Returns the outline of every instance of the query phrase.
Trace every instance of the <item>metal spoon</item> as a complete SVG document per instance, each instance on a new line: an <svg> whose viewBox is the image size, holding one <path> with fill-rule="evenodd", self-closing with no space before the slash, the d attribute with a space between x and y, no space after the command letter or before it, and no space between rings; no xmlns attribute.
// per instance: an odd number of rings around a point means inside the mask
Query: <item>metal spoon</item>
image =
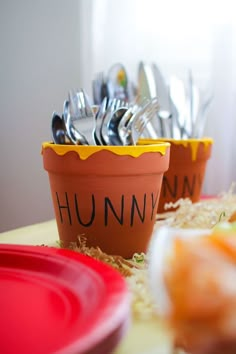
<svg viewBox="0 0 236 354"><path fill-rule="evenodd" d="M54 112L53 113L51 123L51 127L53 142L56 144L64 144L66 143L68 139L66 131L66 129L64 121L60 115L58 113Z"/></svg>
<svg viewBox="0 0 236 354"><path fill-rule="evenodd" d="M125 113L128 109L127 107L120 107L114 112L108 124L108 129L109 145L123 145L119 135L119 130L118 128L120 121Z"/></svg>
<svg viewBox="0 0 236 354"><path fill-rule="evenodd" d="M103 145L102 139L101 136L101 129L104 118L107 108L109 105L109 101L107 97L105 97L100 105L95 117L96 121L96 125L93 134L94 132L94 137L97 145Z"/></svg>

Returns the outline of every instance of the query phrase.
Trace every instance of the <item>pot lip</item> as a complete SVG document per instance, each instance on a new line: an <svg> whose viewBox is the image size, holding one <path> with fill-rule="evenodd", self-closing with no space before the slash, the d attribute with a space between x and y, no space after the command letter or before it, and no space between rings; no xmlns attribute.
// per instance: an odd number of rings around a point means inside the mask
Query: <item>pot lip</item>
<svg viewBox="0 0 236 354"><path fill-rule="evenodd" d="M181 145L194 144L199 143L212 144L214 143L214 139L210 137L203 137L201 138L196 138L182 139L166 138L162 138L152 139L148 138L140 139L139 142L141 144L146 144L162 142L169 142L169 143L178 145L183 144Z"/></svg>
<svg viewBox="0 0 236 354"><path fill-rule="evenodd" d="M157 142L150 144L140 144L133 146L104 146L82 145L71 145L55 144L52 142L43 142L42 145L41 154L43 154L46 149L50 149L54 151L58 155L64 155L70 152L75 152L79 155L81 159L86 159L90 156L101 151L109 151L117 155L123 156L128 155L136 158L145 153L158 152L162 155L166 155L169 150L171 145L170 142L166 142L162 141L163 142Z"/></svg>
<svg viewBox="0 0 236 354"><path fill-rule="evenodd" d="M154 142L168 142L172 145L185 147L183 148L187 149L191 149L191 155L192 161L196 161L197 159L197 155L198 149L200 144L203 144L205 152L207 153L212 145L214 141L212 138L208 137L203 137L201 138L180 139L167 138L153 139L141 139L140 138L139 143L145 144L149 144Z"/></svg>

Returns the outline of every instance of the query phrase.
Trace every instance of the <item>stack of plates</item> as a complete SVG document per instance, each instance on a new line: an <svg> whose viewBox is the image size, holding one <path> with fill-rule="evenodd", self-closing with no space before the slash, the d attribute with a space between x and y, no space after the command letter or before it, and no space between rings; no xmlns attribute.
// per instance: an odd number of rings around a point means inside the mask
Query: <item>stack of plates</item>
<svg viewBox="0 0 236 354"><path fill-rule="evenodd" d="M130 317L130 300L125 281L117 271L99 261L72 251L54 248L35 246L0 245L0 350L2 354L14 354L18 353L31 354L46 354L53 353L68 354L91 353L102 354L111 353L119 342L128 328Z"/></svg>

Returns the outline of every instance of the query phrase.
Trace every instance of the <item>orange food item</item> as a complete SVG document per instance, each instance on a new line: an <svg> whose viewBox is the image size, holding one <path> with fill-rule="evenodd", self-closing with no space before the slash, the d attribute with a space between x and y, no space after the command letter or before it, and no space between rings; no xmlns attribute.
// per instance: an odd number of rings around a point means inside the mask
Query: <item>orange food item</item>
<svg viewBox="0 0 236 354"><path fill-rule="evenodd" d="M224 236L217 230L213 235L196 238L184 239L177 238L174 242L173 251L167 262L167 266L165 274L165 282L171 305L171 310L168 316L168 321L175 333L177 346L183 347L193 354L236 354L236 239L236 233L230 235Z"/></svg>
<svg viewBox="0 0 236 354"><path fill-rule="evenodd" d="M230 222L236 222L236 211L230 216L229 221Z"/></svg>

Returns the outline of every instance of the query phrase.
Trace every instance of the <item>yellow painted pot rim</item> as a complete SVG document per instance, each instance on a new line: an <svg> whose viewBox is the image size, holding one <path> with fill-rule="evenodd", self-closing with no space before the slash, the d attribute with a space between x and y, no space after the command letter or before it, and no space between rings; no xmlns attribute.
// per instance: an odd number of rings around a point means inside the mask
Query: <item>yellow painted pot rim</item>
<svg viewBox="0 0 236 354"><path fill-rule="evenodd" d="M200 138L180 139L167 138L153 139L147 138L149 139L140 139L138 143L141 144L151 144L161 142L168 142L173 145L177 145L180 146L180 145L187 149L190 148L191 150L192 161L196 161L197 157L197 153L199 146L199 144L203 144L206 150L214 143L213 139L209 137L204 137Z"/></svg>
<svg viewBox="0 0 236 354"><path fill-rule="evenodd" d="M167 151L171 144L163 141L164 142L156 142L151 144L147 144L143 145L141 144L133 146L103 146L81 145L69 145L55 144L52 142L42 142L42 148L41 153L43 154L44 150L49 148L53 150L57 155L64 155L70 152L75 152L79 155L81 159L86 159L90 156L101 151L109 151L117 155L124 156L128 155L134 157L138 157L145 153L154 152L158 152L162 155L165 155Z"/></svg>
<svg viewBox="0 0 236 354"><path fill-rule="evenodd" d="M142 145L145 144L150 144L161 142L168 142L176 144L181 144L185 145L187 143L193 144L198 143L202 143L200 142L206 143L213 144L214 142L213 138L209 137L203 137L201 138L195 138L183 139L165 138L159 138L155 139L145 138L139 140L138 143Z"/></svg>

